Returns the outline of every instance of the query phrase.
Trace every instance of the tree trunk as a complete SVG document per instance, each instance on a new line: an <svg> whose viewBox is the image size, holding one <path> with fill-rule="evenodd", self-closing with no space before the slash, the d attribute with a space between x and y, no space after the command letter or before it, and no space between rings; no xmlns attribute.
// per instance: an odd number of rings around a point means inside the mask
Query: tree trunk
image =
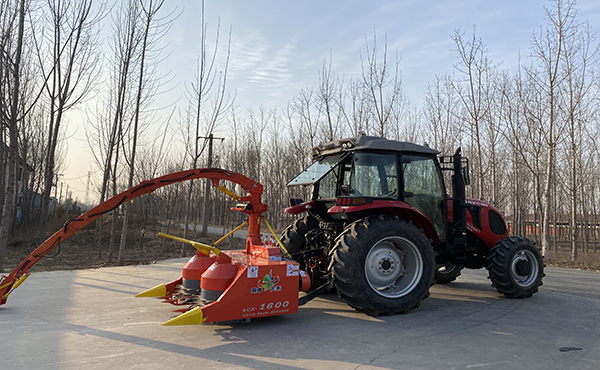
<svg viewBox="0 0 600 370"><path fill-rule="evenodd" d="M137 145L139 121L141 106L142 94L144 90L144 81L146 56L148 41L148 37L153 17L162 4L162 1L159 5L157 9L153 9L153 2L150 0L149 6L149 10L144 10L146 18L145 28L143 30L143 40L141 48L139 77L137 89L133 134L132 133L133 139L131 147L131 153L128 182L128 188L133 187L133 183ZM123 261L122 257L127 238L127 232L129 216L129 209L130 205L128 202L124 207L123 224L118 259L118 264L121 265Z"/></svg>
<svg viewBox="0 0 600 370"><path fill-rule="evenodd" d="M4 262L10 231L12 226L16 192L16 180L15 175L16 169L18 140L17 133L17 127L19 107L21 61L25 16L25 0L21 0L18 4L19 22L18 26L17 45L14 57L14 62L12 66L13 72L13 88L11 92L11 96L10 117L8 118L9 144L8 169L5 199L3 207L0 229L0 270L2 269Z"/></svg>

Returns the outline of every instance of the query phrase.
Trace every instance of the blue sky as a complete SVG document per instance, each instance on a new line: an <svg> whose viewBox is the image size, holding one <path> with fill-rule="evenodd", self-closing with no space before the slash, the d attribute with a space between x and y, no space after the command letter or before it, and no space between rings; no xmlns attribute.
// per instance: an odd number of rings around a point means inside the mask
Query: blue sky
<svg viewBox="0 0 600 370"><path fill-rule="evenodd" d="M228 30L232 28L232 38L228 85L229 90L236 95L236 103L242 112L251 107L284 107L303 87L316 87L323 59L331 56L332 70L346 79L360 77L361 69L360 51L365 49L365 38L371 43L375 33L381 51L387 38L388 56L392 62L397 53L401 58L400 67L405 94L412 104L420 106L427 83L433 81L436 74L452 73L457 57L451 36L456 28L464 31L469 38L475 24L478 35L487 46L489 58L507 68L515 68L520 53L524 61L529 54L531 34L547 24L543 6L553 6L552 2L544 0L506 0L502 1L474 0L434 1L430 0L380 1L327 1L210 0L206 0L206 20L209 34L212 39L220 18L221 28L221 46L225 47ZM184 0L167 0L164 13L175 9L182 12L164 39L168 44L164 53L170 53L161 66L164 71L169 70L176 86L167 99L161 98L161 102L174 101L183 95L184 87L193 77L199 52L200 20L200 1ZM69 180L74 195L84 200L86 175L91 165L83 130L71 124L68 132L78 131L70 145L64 180ZM579 21L588 20L595 31L600 30L600 0L580 0L577 5ZM178 104L185 105L181 98Z"/></svg>
<svg viewBox="0 0 600 370"><path fill-rule="evenodd" d="M206 20L210 34L216 29L219 16L223 34L232 26L232 46L229 87L237 91L237 101L240 106L283 106L303 87L316 87L323 59L331 55L333 71L348 78L360 76L360 50L365 48L365 36L371 43L374 33L381 48L387 38L389 58L394 58L396 53L401 56L400 68L402 73L404 89L412 103L419 105L427 83L433 80L436 74L451 73L457 59L451 35L456 28L467 32L467 38L472 34L473 25L477 25L477 34L487 46L490 58L508 68L516 66L520 52L523 58L528 57L531 33L546 25L544 6L553 6L547 0L507 1L471 0L439 1L426 0L422 1L274 1L206 0ZM193 71L195 62L194 41L199 37L199 1L171 0L167 5L185 9L169 34L174 65ZM600 29L600 3L596 0L579 0L579 20L589 20L594 29Z"/></svg>

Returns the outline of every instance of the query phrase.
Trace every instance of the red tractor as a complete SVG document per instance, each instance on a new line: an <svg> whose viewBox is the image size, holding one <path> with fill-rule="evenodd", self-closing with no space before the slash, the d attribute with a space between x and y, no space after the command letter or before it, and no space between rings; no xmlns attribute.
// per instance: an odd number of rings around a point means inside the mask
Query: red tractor
<svg viewBox="0 0 600 370"><path fill-rule="evenodd" d="M425 146L362 135L357 137L338 140L313 148L312 155L315 162L287 185L313 185L313 192L311 200L292 199L286 212L292 214L307 213L283 231L282 243L292 257L312 278L313 293L308 293L307 300L324 291L334 288L340 297L352 307L369 315L404 313L419 306L434 283L448 283L454 281L464 268L487 268L493 285L499 293L512 298L531 297L542 283L544 264L539 250L528 239L509 236L506 224L499 210L484 202L465 198L465 186L468 182L468 165L459 148L451 157L440 156L438 151ZM452 197L447 194L444 178L451 178Z"/></svg>

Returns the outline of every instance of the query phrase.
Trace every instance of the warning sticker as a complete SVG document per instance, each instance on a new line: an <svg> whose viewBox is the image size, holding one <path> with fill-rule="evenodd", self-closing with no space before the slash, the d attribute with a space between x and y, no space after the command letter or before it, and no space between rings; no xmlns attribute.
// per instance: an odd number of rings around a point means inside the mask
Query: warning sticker
<svg viewBox="0 0 600 370"><path fill-rule="evenodd" d="M299 272L299 265L295 264L289 264L287 265L286 276L298 276Z"/></svg>
<svg viewBox="0 0 600 370"><path fill-rule="evenodd" d="M248 266L247 273L247 277L250 278L257 278L258 276L258 266Z"/></svg>

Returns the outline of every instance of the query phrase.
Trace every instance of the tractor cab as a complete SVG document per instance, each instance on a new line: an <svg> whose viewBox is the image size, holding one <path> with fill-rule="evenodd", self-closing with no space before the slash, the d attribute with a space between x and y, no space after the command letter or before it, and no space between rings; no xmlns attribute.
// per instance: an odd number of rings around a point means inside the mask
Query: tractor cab
<svg viewBox="0 0 600 370"><path fill-rule="evenodd" d="M415 213L420 215L423 222L428 222L435 235L435 239L442 240L446 238L445 206L446 194L441 168L437 156L439 152L430 148L410 143L396 142L377 137L359 136L360 137L342 140L336 145L325 147L318 147L313 150L314 163L287 184L288 186L301 185L313 185L313 193L311 201L306 203L311 208L309 212L323 222L352 222L369 214L380 212L382 206L389 212L398 214Z"/></svg>

